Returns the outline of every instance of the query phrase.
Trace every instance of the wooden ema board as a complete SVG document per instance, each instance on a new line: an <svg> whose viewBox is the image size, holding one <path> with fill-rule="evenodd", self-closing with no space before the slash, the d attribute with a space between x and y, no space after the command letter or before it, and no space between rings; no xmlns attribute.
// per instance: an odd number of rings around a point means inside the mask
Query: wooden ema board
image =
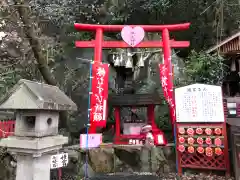
<svg viewBox="0 0 240 180"><path fill-rule="evenodd" d="M226 132L226 128L225 124L221 123L217 124L182 124L178 123L176 126L176 143L178 159L178 172L181 176L182 172L182 168L206 169L213 170L225 170L229 175L229 165L228 148ZM216 135L216 129L219 132ZM198 133L201 132L201 134Z"/></svg>
<svg viewBox="0 0 240 180"><path fill-rule="evenodd" d="M228 144L226 130L226 121L225 121L223 104L222 91L220 86L207 85L203 84L194 84L187 86L175 89L176 109L176 144L177 152L178 172L181 176L183 168L205 169L214 170L222 170L226 171L226 174L229 174L229 165Z"/></svg>

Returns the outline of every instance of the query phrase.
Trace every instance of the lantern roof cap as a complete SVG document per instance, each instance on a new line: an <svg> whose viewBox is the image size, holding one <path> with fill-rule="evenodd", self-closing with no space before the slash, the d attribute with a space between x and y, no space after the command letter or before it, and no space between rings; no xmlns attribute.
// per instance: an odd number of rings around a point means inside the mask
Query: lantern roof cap
<svg viewBox="0 0 240 180"><path fill-rule="evenodd" d="M0 109L27 109L50 110L60 111L69 110L77 110L77 105L63 92L56 86L54 86L42 83L32 81L24 79L21 79L0 101Z"/></svg>

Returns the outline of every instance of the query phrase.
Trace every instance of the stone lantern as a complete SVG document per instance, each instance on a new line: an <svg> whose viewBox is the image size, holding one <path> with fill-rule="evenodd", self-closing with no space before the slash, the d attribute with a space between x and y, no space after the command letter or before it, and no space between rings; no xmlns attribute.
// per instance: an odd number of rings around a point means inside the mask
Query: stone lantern
<svg viewBox="0 0 240 180"><path fill-rule="evenodd" d="M6 147L12 153L16 154L17 158L17 165L16 180L50 180L50 157L58 152L62 147L62 145L68 143L68 138L58 134L59 114L60 111L77 110L76 104L63 93L58 87L22 79L11 90L0 102L0 110L14 110L16 114L16 121L14 135L0 141L0 146Z"/></svg>

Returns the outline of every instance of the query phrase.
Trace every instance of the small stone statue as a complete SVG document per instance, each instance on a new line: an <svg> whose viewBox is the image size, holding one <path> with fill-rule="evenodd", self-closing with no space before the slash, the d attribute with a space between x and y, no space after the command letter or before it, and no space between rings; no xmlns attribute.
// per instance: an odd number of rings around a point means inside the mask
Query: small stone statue
<svg viewBox="0 0 240 180"><path fill-rule="evenodd" d="M143 126L141 130L141 134L144 134L145 135L144 146L148 148L150 148L154 146L155 146L154 143L154 137L152 131L152 126L150 125L147 125Z"/></svg>

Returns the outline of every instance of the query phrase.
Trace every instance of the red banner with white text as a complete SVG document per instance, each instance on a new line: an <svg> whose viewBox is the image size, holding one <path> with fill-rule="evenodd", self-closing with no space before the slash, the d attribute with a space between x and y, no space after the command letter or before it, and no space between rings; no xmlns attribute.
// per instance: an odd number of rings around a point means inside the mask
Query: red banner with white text
<svg viewBox="0 0 240 180"><path fill-rule="evenodd" d="M96 127L104 127L106 126L107 116L107 108L108 90L108 86L109 68L109 64L98 63L94 63L92 66L92 81L91 86L90 111L90 125Z"/></svg>
<svg viewBox="0 0 240 180"><path fill-rule="evenodd" d="M166 100L169 105L170 111L172 117L172 121L173 120L177 119L175 117L176 113L175 115L175 103L173 97L174 99L173 88L174 87L170 87L170 85L169 81L173 80L171 79L169 79L169 73L172 73L171 69L170 71L169 71L165 64L159 64L160 78L162 86L163 92L164 92L164 96ZM174 123L173 121L172 123Z"/></svg>

